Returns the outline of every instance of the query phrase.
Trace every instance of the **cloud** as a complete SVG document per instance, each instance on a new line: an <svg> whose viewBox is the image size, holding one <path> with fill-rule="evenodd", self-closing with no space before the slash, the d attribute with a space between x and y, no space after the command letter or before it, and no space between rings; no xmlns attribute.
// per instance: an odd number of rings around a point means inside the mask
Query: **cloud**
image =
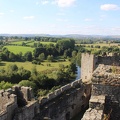
<svg viewBox="0 0 120 120"><path fill-rule="evenodd" d="M101 10L109 11L110 10L116 10L120 9L120 7L118 5L114 4L105 4L100 6Z"/></svg>
<svg viewBox="0 0 120 120"><path fill-rule="evenodd" d="M61 7L68 7L72 6L75 2L77 0L57 0L55 1L58 6Z"/></svg>
<svg viewBox="0 0 120 120"><path fill-rule="evenodd" d="M86 22L91 21L93 20L89 18L86 18L85 21L88 21Z"/></svg>
<svg viewBox="0 0 120 120"><path fill-rule="evenodd" d="M26 16L22 18L26 20L34 19L36 17L32 16Z"/></svg>
<svg viewBox="0 0 120 120"><path fill-rule="evenodd" d="M46 0L45 0L41 2L43 5L48 4L50 2Z"/></svg>

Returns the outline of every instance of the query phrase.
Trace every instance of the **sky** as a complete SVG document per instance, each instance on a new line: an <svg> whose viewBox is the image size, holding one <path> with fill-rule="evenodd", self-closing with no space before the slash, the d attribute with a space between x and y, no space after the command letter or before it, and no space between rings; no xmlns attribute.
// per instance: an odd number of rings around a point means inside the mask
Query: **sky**
<svg viewBox="0 0 120 120"><path fill-rule="evenodd" d="M0 34L44 34L59 35L72 34L93 35L120 35L120 0L0 0Z"/></svg>

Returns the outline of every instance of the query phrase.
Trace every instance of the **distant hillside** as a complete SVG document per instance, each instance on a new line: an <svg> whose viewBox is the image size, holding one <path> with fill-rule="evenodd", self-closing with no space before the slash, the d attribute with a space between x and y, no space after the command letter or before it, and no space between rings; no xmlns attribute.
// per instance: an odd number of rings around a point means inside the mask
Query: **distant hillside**
<svg viewBox="0 0 120 120"><path fill-rule="evenodd" d="M60 37L67 38L82 39L89 39L87 38L91 39L89 38L94 39L113 39L114 40L115 39L120 40L120 35L110 35L106 36L100 35L88 35L74 34L61 35L57 35L43 34L0 34L0 36L10 37L11 36L16 36L21 37L19 36L24 37L53 37L62 38Z"/></svg>

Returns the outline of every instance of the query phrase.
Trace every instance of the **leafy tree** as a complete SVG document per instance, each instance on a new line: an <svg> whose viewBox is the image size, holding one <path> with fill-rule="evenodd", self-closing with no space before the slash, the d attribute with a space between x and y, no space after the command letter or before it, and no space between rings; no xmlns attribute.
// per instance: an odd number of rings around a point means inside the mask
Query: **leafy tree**
<svg viewBox="0 0 120 120"><path fill-rule="evenodd" d="M50 62L54 61L53 60L53 55L48 55L47 60Z"/></svg>
<svg viewBox="0 0 120 120"><path fill-rule="evenodd" d="M77 52L75 51L72 52L72 57L74 57L75 58L77 54Z"/></svg>
<svg viewBox="0 0 120 120"><path fill-rule="evenodd" d="M18 68L16 64L9 64L8 67L8 71L14 72L18 70Z"/></svg>
<svg viewBox="0 0 120 120"><path fill-rule="evenodd" d="M19 82L19 85L22 86L31 87L34 91L36 87L37 87L35 83L32 81L27 80L23 80Z"/></svg>
<svg viewBox="0 0 120 120"><path fill-rule="evenodd" d="M14 53L10 52L9 55L9 60L11 61L15 61L16 59L16 55Z"/></svg>
<svg viewBox="0 0 120 120"><path fill-rule="evenodd" d="M44 61L45 59L45 54L43 53L41 53L38 58L39 58L40 61Z"/></svg>
<svg viewBox="0 0 120 120"><path fill-rule="evenodd" d="M25 53L24 57L26 61L32 61L32 52L29 51Z"/></svg>

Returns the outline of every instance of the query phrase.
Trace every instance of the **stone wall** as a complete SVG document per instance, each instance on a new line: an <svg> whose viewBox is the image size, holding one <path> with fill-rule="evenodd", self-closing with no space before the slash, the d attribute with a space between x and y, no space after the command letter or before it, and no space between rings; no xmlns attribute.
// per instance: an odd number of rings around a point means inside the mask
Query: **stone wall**
<svg viewBox="0 0 120 120"><path fill-rule="evenodd" d="M96 56L87 54L83 54L82 57L82 76L83 82L85 79L85 77L89 80L92 80L92 94L91 92L92 97L97 96L101 96L101 95L105 96L105 98L104 111L100 111L102 112L100 113L105 112L103 113L107 115L107 118L109 115L110 120L118 120L120 117L120 94L119 96L120 90L120 75L118 71L117 73L115 70L117 67L119 72L120 69L120 55L115 54L114 56ZM93 117L97 116L95 115L96 113L98 115L97 112L98 112L96 108L92 110L90 105L90 109L88 109L84 115L83 120L87 120L87 118L90 120L96 119L97 118L92 118L90 119L89 116L93 115ZM96 105L97 102L95 102L93 106ZM95 112L95 114L93 113ZM93 71L95 72L92 72ZM90 78L91 76L91 79ZM98 118L97 119L98 120Z"/></svg>
<svg viewBox="0 0 120 120"><path fill-rule="evenodd" d="M120 57L119 53L118 55L116 54L112 56L96 56L92 54L86 53L82 53L81 64L81 78L83 82L86 81L90 80L92 77L93 71L97 68L99 64L109 65L120 66Z"/></svg>
<svg viewBox="0 0 120 120"><path fill-rule="evenodd" d="M104 112L103 114L105 100L105 96L101 95L100 96L96 96L92 95L89 102L89 108L85 113L82 119L83 120L102 120L103 118L103 116Z"/></svg>
<svg viewBox="0 0 120 120"><path fill-rule="evenodd" d="M40 111L41 111L39 115L37 116L36 116L35 120L51 119L54 120L69 120L75 116L75 115L81 111L81 109L87 107L91 93L91 83L87 84L81 84L81 80L76 81L72 82L74 83L68 84L62 87L54 92L49 94L46 98L42 98L40 101Z"/></svg>
<svg viewBox="0 0 120 120"><path fill-rule="evenodd" d="M119 55L116 55L112 56L104 56L104 57L102 56L98 56L97 59L97 64L111 65L113 65L120 66L120 56Z"/></svg>
<svg viewBox="0 0 120 120"><path fill-rule="evenodd" d="M92 95L105 95L105 105L104 114L108 115L109 116L111 120L118 120L120 117L120 93L119 95L120 91L120 74L116 74L112 72L111 71L112 66L104 65L99 65L97 69L94 71L92 80L93 84L92 89Z"/></svg>
<svg viewBox="0 0 120 120"><path fill-rule="evenodd" d="M17 108L15 112L14 120L33 120L35 116L39 113L40 113L39 109L39 105L38 101L31 101L30 103L25 106L21 108Z"/></svg>
<svg viewBox="0 0 120 120"><path fill-rule="evenodd" d="M11 90L7 91L1 91L1 98L0 96L1 103L0 101L1 107L0 120L42 120L50 118L50 119L55 120L69 120L73 117L78 113L80 112L82 108L84 108L88 105L90 96L91 94L91 83L89 83L83 84L81 80L77 80L60 88L49 94L45 97L44 97L39 100L37 100L33 99L33 96L31 88L27 87L23 87L15 86ZM5 104L1 104L4 103L5 101Z"/></svg>
<svg viewBox="0 0 120 120"><path fill-rule="evenodd" d="M86 81L90 80L92 77L93 72L96 67L95 65L96 61L97 60L93 54L84 53L82 54L81 63L81 78L83 82Z"/></svg>
<svg viewBox="0 0 120 120"><path fill-rule="evenodd" d="M7 91L2 91L4 90L0 91L0 120L12 120L14 115L14 111L17 107L17 96L13 94L10 93L11 90Z"/></svg>

